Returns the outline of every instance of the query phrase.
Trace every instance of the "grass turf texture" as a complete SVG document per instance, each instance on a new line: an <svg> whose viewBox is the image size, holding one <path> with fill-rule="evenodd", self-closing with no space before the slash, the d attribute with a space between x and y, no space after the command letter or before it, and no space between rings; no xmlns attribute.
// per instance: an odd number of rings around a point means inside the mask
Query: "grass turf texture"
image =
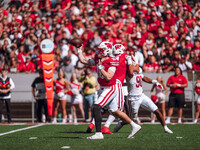
<svg viewBox="0 0 200 150"><path fill-rule="evenodd" d="M54 150L63 149L60 147L66 146L70 146L70 149L79 150L103 150L101 149L116 150L121 149L125 150L132 149L130 150L139 149L137 150L150 149L154 150L157 149L167 149L165 150L174 149L186 150L193 149L200 149L200 125L186 125L168 125L169 128L173 130L174 134L165 134L161 125L142 125L142 130L132 139L127 139L127 137L130 133L131 128L127 125L122 128L119 132L114 135L104 135L105 140L90 140L80 138L94 135L85 133L87 125L45 125L35 128L6 135L0 136L0 150ZM4 125L0 127L0 132L3 133L11 130L18 129L23 127L22 125L18 126L10 126ZM30 140L29 137L37 137L37 139ZM111 132L115 125L110 126ZM181 137L183 138L176 138Z"/></svg>

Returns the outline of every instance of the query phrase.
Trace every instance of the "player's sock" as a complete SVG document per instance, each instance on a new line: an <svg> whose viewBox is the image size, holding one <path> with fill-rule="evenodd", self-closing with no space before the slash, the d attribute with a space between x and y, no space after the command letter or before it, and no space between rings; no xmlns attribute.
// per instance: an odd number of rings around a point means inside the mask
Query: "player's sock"
<svg viewBox="0 0 200 150"><path fill-rule="evenodd" d="M95 120L96 132L101 132L101 123L102 119L101 114L101 108L103 107L99 106L101 105L95 104L93 106L93 113Z"/></svg>
<svg viewBox="0 0 200 150"><path fill-rule="evenodd" d="M141 122L139 118L138 119L138 116L136 120L139 125Z"/></svg>
<svg viewBox="0 0 200 150"><path fill-rule="evenodd" d="M178 118L178 123L182 123L182 122L181 118Z"/></svg>
<svg viewBox="0 0 200 150"><path fill-rule="evenodd" d="M95 119L93 117L91 124L92 122L95 126Z"/></svg>
<svg viewBox="0 0 200 150"><path fill-rule="evenodd" d="M172 134L174 132L172 131L165 125L164 128L165 133L169 133Z"/></svg>
<svg viewBox="0 0 200 150"><path fill-rule="evenodd" d="M132 121L131 121L130 125L131 125L133 129L137 124Z"/></svg>
<svg viewBox="0 0 200 150"><path fill-rule="evenodd" d="M116 133L123 127L122 122L123 121L119 121L117 125L115 127L113 132Z"/></svg>
<svg viewBox="0 0 200 150"><path fill-rule="evenodd" d="M125 125L128 124L120 120L116 126L115 127L113 132L116 133ZM133 122L132 120L131 124Z"/></svg>
<svg viewBox="0 0 200 150"><path fill-rule="evenodd" d="M114 116L110 114L108 117L108 118L104 126L108 127L109 129L109 127L115 119L115 117Z"/></svg>
<svg viewBox="0 0 200 150"><path fill-rule="evenodd" d="M104 137L102 133L101 132L97 132L92 136L86 138L89 139L104 139Z"/></svg>

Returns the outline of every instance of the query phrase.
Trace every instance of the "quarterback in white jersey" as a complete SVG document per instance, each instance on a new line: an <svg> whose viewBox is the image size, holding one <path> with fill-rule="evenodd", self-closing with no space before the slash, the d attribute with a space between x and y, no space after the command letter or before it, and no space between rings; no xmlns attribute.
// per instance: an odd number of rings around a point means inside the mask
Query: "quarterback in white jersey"
<svg viewBox="0 0 200 150"><path fill-rule="evenodd" d="M157 87L162 88L163 88L161 84L156 80L153 80L147 77L142 74L142 70L140 67L140 72L138 73L134 73L134 75L133 76L129 78L129 77L127 78L128 88L128 113L130 118L134 120L136 120L139 108L140 108L141 105L143 108L156 114L157 118L160 122L164 128L164 131L167 133L173 133L167 126L165 123L165 121L161 113L158 109L158 107L154 104L152 100L143 93L142 81L149 83L156 84ZM127 123L121 122L120 121L116 127L115 126L114 132L118 132L118 131L122 126L126 124Z"/></svg>

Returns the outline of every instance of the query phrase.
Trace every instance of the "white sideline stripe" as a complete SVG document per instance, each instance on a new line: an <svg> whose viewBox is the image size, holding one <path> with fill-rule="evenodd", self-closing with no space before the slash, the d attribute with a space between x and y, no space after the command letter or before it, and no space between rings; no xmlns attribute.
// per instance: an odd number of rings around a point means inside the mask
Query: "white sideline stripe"
<svg viewBox="0 0 200 150"><path fill-rule="evenodd" d="M39 124L34 126L33 126L20 129L14 130L8 132L2 133L0 135L1 136L13 133L20 131L27 130L29 129L38 127L43 125L44 124Z"/></svg>

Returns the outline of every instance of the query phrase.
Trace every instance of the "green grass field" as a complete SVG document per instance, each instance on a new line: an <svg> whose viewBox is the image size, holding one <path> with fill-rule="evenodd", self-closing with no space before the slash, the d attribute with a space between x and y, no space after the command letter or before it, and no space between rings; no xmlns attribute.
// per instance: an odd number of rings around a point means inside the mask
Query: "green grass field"
<svg viewBox="0 0 200 150"><path fill-rule="evenodd" d="M105 135L103 140L89 140L81 138L93 135L85 133L87 125L43 125L38 127L4 135L0 135L0 150L56 150L63 149L62 146L70 146L69 150L70 149L75 150L105 150L103 149L112 150L129 150L127 149L136 150L151 149L153 150L158 149L165 150L174 149L179 150L200 149L200 125L190 125L186 124L176 125L168 125L169 128L173 130L174 134L165 134L161 125L150 125L146 125L142 125L142 130L132 139L127 139L127 137L130 133L131 128L128 125L123 127L119 132L114 135ZM22 128L29 127L26 125L0 125L0 134L3 133ZM115 125L110 126L111 132ZM32 137L38 137L35 139L28 139Z"/></svg>

